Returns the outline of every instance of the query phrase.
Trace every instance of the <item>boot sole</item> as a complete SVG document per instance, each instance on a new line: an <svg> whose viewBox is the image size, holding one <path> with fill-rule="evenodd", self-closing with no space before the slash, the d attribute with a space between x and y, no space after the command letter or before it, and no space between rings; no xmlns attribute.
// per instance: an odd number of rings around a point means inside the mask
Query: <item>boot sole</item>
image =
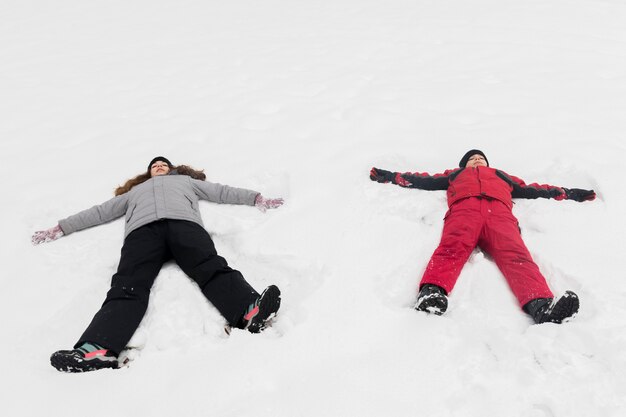
<svg viewBox="0 0 626 417"><path fill-rule="evenodd" d="M247 328L248 331L252 333L259 333L267 326L267 322L273 317L280 308L281 298L281 293L278 287L274 285L270 285L263 293L259 302L259 312L252 318L250 323Z"/></svg>
<svg viewBox="0 0 626 417"><path fill-rule="evenodd" d="M439 295L431 294L420 299L415 307L416 311L422 311L431 314L439 315L443 315L447 309L448 305L447 298Z"/></svg>
<svg viewBox="0 0 626 417"><path fill-rule="evenodd" d="M579 304L580 304L578 296L574 293L570 291L566 291L564 295L559 299L552 309L550 315L555 317L548 320L548 322L557 323L557 324L572 318L576 315L579 309Z"/></svg>
<svg viewBox="0 0 626 417"><path fill-rule="evenodd" d="M51 364L58 371L70 373L78 373L110 368L111 369L118 369L118 360L107 361L103 361L99 359L85 360L87 359L78 359L72 356L61 354L55 351L50 358Z"/></svg>

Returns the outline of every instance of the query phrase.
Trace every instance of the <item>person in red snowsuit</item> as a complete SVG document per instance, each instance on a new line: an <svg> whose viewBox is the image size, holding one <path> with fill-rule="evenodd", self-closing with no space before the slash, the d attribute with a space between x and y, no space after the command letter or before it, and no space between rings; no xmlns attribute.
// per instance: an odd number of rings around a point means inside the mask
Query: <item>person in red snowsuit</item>
<svg viewBox="0 0 626 417"><path fill-rule="evenodd" d="M431 257L420 283L416 310L442 315L447 309L447 295L452 291L463 267L476 245L491 256L503 274L520 305L537 323L549 322L560 323L578 312L579 302L577 295L569 290L555 303L554 297L538 267L531 256L521 237L518 221L512 213L513 198L552 198L556 200L568 199L581 202L595 199L594 190L572 189L548 185L527 184L521 179L489 166L488 160L482 151L474 149L467 152L460 161L459 168L447 170L440 174L431 175L424 173L401 173L372 168L370 172L371 180L383 183L392 183L402 187L429 190L447 190L448 211L445 216L441 242Z"/></svg>

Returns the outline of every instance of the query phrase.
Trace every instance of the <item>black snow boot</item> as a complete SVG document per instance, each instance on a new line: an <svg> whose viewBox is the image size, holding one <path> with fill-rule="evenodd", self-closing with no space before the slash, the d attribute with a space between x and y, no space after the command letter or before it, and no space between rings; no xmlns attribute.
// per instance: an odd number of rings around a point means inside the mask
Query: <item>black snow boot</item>
<svg viewBox="0 0 626 417"><path fill-rule="evenodd" d="M258 333L265 329L268 325L270 320L275 316L280 307L281 299L281 293L278 287L273 284L265 289L259 298L248 309L248 311L244 314L243 319L246 323L245 328L252 333Z"/></svg>
<svg viewBox="0 0 626 417"><path fill-rule="evenodd" d="M523 306L523 310L532 317L536 324L539 324L548 322L560 324L565 320L574 316L579 311L579 298L573 291L566 291L563 296L559 298L556 302L551 298L540 298L532 300Z"/></svg>
<svg viewBox="0 0 626 417"><path fill-rule="evenodd" d="M118 368L118 358L114 353L96 344L90 343L84 343L79 348L71 350L61 350L52 354L50 360L53 367L62 372L75 373L84 372L108 368Z"/></svg>
<svg viewBox="0 0 626 417"><path fill-rule="evenodd" d="M418 298L415 307L416 310L441 315L446 311L448 306L447 293L443 288L433 284L424 284L418 294Z"/></svg>

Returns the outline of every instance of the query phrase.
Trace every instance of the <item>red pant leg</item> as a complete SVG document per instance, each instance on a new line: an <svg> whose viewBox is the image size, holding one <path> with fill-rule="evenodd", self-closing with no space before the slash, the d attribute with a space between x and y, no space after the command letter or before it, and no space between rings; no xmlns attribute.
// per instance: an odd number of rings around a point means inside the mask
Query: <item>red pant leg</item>
<svg viewBox="0 0 626 417"><path fill-rule="evenodd" d="M467 198L456 203L451 207L445 219L441 241L430 259L420 283L420 287L425 284L435 284L445 289L447 293L451 292L457 280L462 269L474 248L476 247L483 224L480 208L481 200L476 198Z"/></svg>
<svg viewBox="0 0 626 417"><path fill-rule="evenodd" d="M544 277L535 263L521 237L517 220L513 215L510 209L500 202L495 200L484 200L483 210L486 221L485 226L479 240L478 245L492 257L503 274L520 305L523 306L529 301L536 298L548 298L553 297Z"/></svg>

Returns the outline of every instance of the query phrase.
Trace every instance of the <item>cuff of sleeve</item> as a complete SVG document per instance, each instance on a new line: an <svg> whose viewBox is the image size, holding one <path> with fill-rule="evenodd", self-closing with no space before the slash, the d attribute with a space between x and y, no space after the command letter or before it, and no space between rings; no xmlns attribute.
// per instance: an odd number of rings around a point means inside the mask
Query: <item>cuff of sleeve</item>
<svg viewBox="0 0 626 417"><path fill-rule="evenodd" d="M59 220L58 224L62 231L64 235L68 235L74 232L74 230L71 230L71 228L69 224L64 220Z"/></svg>

